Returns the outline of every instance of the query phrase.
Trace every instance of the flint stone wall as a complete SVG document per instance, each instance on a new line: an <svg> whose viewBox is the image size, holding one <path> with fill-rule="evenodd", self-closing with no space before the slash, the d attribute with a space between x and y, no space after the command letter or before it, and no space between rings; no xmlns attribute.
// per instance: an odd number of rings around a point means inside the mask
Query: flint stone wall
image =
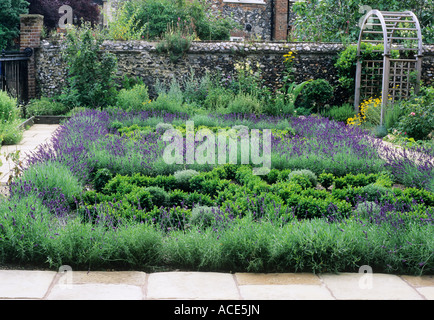
<svg viewBox="0 0 434 320"><path fill-rule="evenodd" d="M194 42L187 54L176 63L172 63L166 54L158 53L155 47L157 43L141 41L105 41L101 49L116 54L118 61L118 76L141 77L150 89L151 96L155 93L153 87L157 80L161 82L170 82L173 77L180 79L187 77L193 69L195 76L203 76L207 71L220 73L222 77L235 77L234 65L241 62L250 61L253 70L256 71L258 65L266 85L273 89L278 88L282 85L281 81L284 69L284 55L290 51L296 52L294 63L295 69L295 81L299 83L306 80L322 78L327 80L333 85L337 86L335 94L335 104L352 98L353 92L345 92L339 88L337 71L334 65L340 51L344 49L344 45L333 43L320 43L226 42ZM66 74L65 62L61 59L61 45L43 41L41 46L35 53L37 72L37 87L40 95L51 96L59 94L65 82ZM426 46L423 64L422 81L427 85L434 85L434 46Z"/></svg>

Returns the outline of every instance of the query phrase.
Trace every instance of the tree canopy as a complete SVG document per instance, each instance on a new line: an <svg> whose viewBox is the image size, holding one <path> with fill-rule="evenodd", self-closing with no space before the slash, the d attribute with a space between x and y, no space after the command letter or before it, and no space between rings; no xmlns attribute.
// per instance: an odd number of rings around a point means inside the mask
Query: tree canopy
<svg viewBox="0 0 434 320"><path fill-rule="evenodd" d="M295 40L304 41L318 41L329 42L352 41L357 40L359 33L359 24L361 20L368 11L372 9L377 9L383 11L413 11L418 18L421 24L424 41L426 43L434 43L434 0L307 0L294 3L293 9L297 16L293 36Z"/></svg>
<svg viewBox="0 0 434 320"><path fill-rule="evenodd" d="M0 50L6 49L14 46L14 39L18 38L19 34L19 21L19 15L24 14L28 12L28 7L29 3L24 0L1 0L0 3Z"/></svg>

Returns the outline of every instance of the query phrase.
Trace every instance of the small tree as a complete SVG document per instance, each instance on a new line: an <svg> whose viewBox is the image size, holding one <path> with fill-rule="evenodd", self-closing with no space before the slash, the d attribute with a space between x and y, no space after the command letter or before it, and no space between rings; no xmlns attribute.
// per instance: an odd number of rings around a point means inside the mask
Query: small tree
<svg viewBox="0 0 434 320"><path fill-rule="evenodd" d="M91 28L89 23L85 23L79 28L69 28L66 38L65 46L63 50L63 56L67 63L68 76L67 85L61 97L62 102L72 107L76 107L81 106L93 108L102 108L114 103L116 98L116 90L115 77L117 66L116 56L108 51L101 54L100 47L104 39L100 31Z"/></svg>
<svg viewBox="0 0 434 320"><path fill-rule="evenodd" d="M19 28L20 24L19 15L24 14L28 12L27 8L29 4L26 0L1 0L0 3L0 51L13 45L13 40L19 36Z"/></svg>

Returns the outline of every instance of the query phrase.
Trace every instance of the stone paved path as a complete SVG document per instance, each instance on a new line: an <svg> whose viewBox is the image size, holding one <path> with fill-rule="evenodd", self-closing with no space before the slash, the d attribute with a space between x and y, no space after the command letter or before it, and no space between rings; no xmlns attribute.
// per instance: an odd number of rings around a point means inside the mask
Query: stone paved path
<svg viewBox="0 0 434 320"><path fill-rule="evenodd" d="M195 272L166 272L156 273L130 272L66 271L68 272L14 270L0 270L0 299L76 300L222 300L434 300L434 276L415 277L380 274L345 273L341 275L297 273L270 274Z"/></svg>
<svg viewBox="0 0 434 320"><path fill-rule="evenodd" d="M6 155L14 152L20 149L20 158L21 160L25 158L26 154L36 149L38 145L48 142L48 141L52 135L57 129L60 125L53 125L35 124L23 133L23 138L18 145L6 146L1 146L0 151L0 164L3 163L0 167L0 194L4 194L6 189L5 186L9 178L11 170L14 168L14 163L10 159L6 161Z"/></svg>

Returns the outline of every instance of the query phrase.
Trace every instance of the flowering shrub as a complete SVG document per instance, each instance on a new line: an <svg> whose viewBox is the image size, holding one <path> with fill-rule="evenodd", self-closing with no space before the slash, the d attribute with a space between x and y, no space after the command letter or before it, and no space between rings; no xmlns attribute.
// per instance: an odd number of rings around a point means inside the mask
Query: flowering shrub
<svg viewBox="0 0 434 320"><path fill-rule="evenodd" d="M381 107L382 101L381 97L377 98L371 98L362 102L359 107L359 112L356 116L347 119L347 125L360 125L364 123L364 122L368 122L375 125L380 125Z"/></svg>
<svg viewBox="0 0 434 320"><path fill-rule="evenodd" d="M429 87L422 87L419 95L411 97L410 100L401 102L400 105L403 114L400 119L397 125L397 130L402 132L403 131L407 133L408 137L418 140L423 140L427 139L429 134L434 130L434 89Z"/></svg>

